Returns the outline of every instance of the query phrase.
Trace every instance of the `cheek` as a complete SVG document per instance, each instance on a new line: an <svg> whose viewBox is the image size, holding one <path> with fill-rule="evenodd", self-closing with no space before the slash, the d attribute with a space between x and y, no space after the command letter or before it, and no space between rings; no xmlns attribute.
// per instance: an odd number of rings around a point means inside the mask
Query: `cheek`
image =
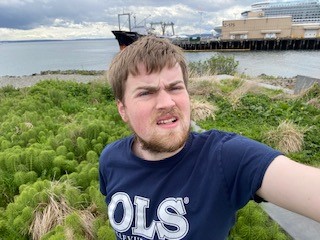
<svg viewBox="0 0 320 240"><path fill-rule="evenodd" d="M181 110L182 111L187 114L189 114L191 112L191 108L190 99L187 97L183 97L185 98L181 98L177 101L179 101L178 104L178 105Z"/></svg>
<svg viewBox="0 0 320 240"><path fill-rule="evenodd" d="M147 127L147 123L148 123L151 116L151 114L150 112L145 110L144 108L139 106L136 106L132 108L133 110L128 117L131 124L136 130L143 130Z"/></svg>
<svg viewBox="0 0 320 240"><path fill-rule="evenodd" d="M141 137L145 137L152 129L147 119L148 119L148 116L141 114L137 114L134 118L130 119L129 123L131 128L137 135Z"/></svg>

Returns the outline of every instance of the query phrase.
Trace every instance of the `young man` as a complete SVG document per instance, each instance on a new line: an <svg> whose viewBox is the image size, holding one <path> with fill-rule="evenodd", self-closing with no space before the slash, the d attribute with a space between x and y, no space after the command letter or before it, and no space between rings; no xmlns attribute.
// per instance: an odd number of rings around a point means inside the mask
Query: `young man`
<svg viewBox="0 0 320 240"><path fill-rule="evenodd" d="M187 89L188 77L186 62L180 49L166 40L152 37L144 37L127 47L115 57L109 69L109 80L114 91L118 109L122 118L132 129L133 135L108 145L102 152L100 160L100 190L106 197L109 219L118 239L189 239L193 240L204 239L225 239L234 223L236 211L244 206L251 199L258 201L265 200L314 219L320 222L320 170L299 164L287 158L277 151L265 145L236 134L213 130L202 133L190 132L190 101Z"/></svg>

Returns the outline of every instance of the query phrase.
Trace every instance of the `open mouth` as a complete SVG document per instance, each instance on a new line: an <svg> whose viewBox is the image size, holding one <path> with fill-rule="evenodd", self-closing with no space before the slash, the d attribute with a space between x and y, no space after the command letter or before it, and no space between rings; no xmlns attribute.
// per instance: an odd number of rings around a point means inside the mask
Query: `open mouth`
<svg viewBox="0 0 320 240"><path fill-rule="evenodd" d="M160 125L173 123L177 121L177 118L174 117L169 119L163 120L161 120L157 122L157 125Z"/></svg>

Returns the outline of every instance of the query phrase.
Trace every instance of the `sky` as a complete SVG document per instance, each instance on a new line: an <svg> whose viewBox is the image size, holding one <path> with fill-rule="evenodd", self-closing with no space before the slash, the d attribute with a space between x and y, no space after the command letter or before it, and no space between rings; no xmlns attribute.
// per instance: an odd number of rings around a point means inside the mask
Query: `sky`
<svg viewBox="0 0 320 240"><path fill-rule="evenodd" d="M128 1L120 0L0 0L0 41L17 40L31 40L42 39L40 40L60 39L64 40L68 39L99 38L114 38L111 30L119 30L118 19L118 14L125 13L130 13L132 17L132 26L135 18L136 24L140 25L146 23L148 27L150 22L173 22L176 35L192 34L197 33L214 33L214 27L221 25L223 20L230 19L240 18L242 11L249 9L251 4L257 2L253 0L188 0L184 1L164 0L126 0ZM127 20L123 15L120 24L122 30L127 30ZM156 33L160 30L156 28Z"/></svg>

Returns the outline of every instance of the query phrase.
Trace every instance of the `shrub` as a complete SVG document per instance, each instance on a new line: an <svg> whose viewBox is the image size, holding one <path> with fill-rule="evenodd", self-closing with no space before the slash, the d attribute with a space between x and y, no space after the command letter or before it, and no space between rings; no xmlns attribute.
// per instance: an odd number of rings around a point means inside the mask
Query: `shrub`
<svg viewBox="0 0 320 240"><path fill-rule="evenodd" d="M276 129L271 130L265 134L265 142L273 146L277 149L281 151L286 154L291 153L297 152L301 151L303 146L304 130L290 121L282 121Z"/></svg>
<svg viewBox="0 0 320 240"><path fill-rule="evenodd" d="M194 121L197 121L204 120L208 118L214 119L215 117L215 113L218 109L218 108L210 103L205 101L193 100L192 101L191 119Z"/></svg>
<svg viewBox="0 0 320 240"><path fill-rule="evenodd" d="M205 61L191 62L188 65L188 66L190 70L191 76L215 75L222 74L234 75L238 66L239 62L235 60L233 56L216 55Z"/></svg>

